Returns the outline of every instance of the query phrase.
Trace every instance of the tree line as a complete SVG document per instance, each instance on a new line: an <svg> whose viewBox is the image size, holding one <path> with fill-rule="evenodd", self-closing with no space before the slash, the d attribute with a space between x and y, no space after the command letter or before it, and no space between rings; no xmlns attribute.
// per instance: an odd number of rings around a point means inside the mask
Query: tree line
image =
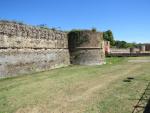
<svg viewBox="0 0 150 113"><path fill-rule="evenodd" d="M110 41L110 43L111 47L122 48L128 48L137 47L142 44L138 44L133 42L134 43L129 43L125 41L115 40L113 34L111 30L109 30L104 32L103 31L103 36L104 40L109 41Z"/></svg>

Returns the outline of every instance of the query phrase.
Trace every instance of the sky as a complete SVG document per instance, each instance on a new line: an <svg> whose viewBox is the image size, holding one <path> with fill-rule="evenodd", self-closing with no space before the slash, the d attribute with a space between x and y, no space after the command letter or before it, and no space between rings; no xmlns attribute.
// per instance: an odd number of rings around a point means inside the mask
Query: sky
<svg viewBox="0 0 150 113"><path fill-rule="evenodd" d="M50 27L54 27L62 30L83 29L90 29L95 28L100 31L112 30L115 40L123 40L129 42L146 43L150 43L150 0L0 0L0 19L14 20L23 22L27 24L36 25L45 24Z"/></svg>

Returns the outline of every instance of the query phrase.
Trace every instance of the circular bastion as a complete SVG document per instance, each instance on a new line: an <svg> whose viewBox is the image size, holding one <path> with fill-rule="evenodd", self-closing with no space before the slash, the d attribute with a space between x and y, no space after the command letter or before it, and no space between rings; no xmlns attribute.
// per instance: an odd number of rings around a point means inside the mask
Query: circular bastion
<svg viewBox="0 0 150 113"><path fill-rule="evenodd" d="M72 64L87 65L100 65L105 63L105 54L103 50L104 48L103 34L102 32L98 32L90 30L74 30L68 33L68 43L70 54L70 59Z"/></svg>

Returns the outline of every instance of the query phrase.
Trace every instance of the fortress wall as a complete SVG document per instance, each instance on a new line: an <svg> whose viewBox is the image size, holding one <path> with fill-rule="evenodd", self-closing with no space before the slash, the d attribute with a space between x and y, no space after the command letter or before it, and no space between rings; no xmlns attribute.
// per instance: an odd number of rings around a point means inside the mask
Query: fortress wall
<svg viewBox="0 0 150 113"><path fill-rule="evenodd" d="M80 31L72 31L68 34L69 40L69 48L71 59L71 63L75 64L86 65L100 65L104 63L105 63L105 57L103 39L103 34L100 32L96 32L88 30L84 30Z"/></svg>
<svg viewBox="0 0 150 113"><path fill-rule="evenodd" d="M16 23L10 22L0 21L0 78L11 76L21 75L22 74L30 74L28 73L43 71L51 69L60 67L67 66L70 64L68 45L67 34L63 32L54 30L51 30L43 28L39 28L31 26Z"/></svg>
<svg viewBox="0 0 150 113"><path fill-rule="evenodd" d="M3 48L46 48L50 49L55 48L68 48L68 44L67 35L66 33L60 31L52 30L44 28L40 28L26 25L21 24L21 25L17 23L7 22L0 21L0 47Z"/></svg>
<svg viewBox="0 0 150 113"><path fill-rule="evenodd" d="M104 53L102 49L93 49L83 48L81 49L81 48L72 52L71 53L71 59L72 57L71 62L72 64L85 65L101 65L105 63L105 58L103 57L105 57Z"/></svg>

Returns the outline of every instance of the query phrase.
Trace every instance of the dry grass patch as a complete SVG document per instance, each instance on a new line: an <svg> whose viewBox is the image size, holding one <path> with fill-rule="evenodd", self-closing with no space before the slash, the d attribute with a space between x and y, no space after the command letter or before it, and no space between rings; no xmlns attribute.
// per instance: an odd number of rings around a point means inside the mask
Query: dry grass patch
<svg viewBox="0 0 150 113"><path fill-rule="evenodd" d="M49 71L26 76L19 77L8 79L0 80L0 113L131 113L134 104L138 101L133 98L138 98L144 89L147 83L143 80L150 80L149 72L150 73L149 67L150 63L140 63L128 62L128 59L140 59L138 58L108 58L108 64L101 66L73 66L65 68L57 69ZM130 82L123 82L128 77L132 77L135 79ZM141 59L149 59L149 57L143 58Z"/></svg>

